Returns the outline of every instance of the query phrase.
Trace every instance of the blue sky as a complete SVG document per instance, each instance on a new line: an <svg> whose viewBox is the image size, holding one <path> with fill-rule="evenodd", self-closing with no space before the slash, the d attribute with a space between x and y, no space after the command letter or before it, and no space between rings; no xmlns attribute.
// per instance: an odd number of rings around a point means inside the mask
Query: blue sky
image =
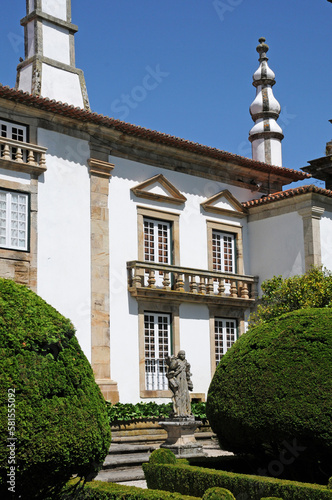
<svg viewBox="0 0 332 500"><path fill-rule="evenodd" d="M274 93L283 108L279 122L284 131L283 150L283 166L296 169L306 165L307 161L325 155L325 143L332 139L332 103L331 99L332 87L332 4L324 0L120 0L72 0L72 21L80 27L76 39L76 66L84 70L92 110L142 126L245 156L252 156L247 134L253 124L249 112L249 106L256 93L251 83L253 72L258 68L258 56L256 49L259 37L264 36L270 48L268 53L270 66L276 74ZM12 0L2 5L0 83L14 87L18 58L23 56L23 30L18 22L25 14L25 0Z"/></svg>

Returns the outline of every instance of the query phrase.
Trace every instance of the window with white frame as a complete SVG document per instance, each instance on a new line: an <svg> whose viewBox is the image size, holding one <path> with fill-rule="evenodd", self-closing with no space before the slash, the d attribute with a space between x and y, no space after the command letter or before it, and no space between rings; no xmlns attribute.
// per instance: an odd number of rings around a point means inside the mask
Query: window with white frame
<svg viewBox="0 0 332 500"><path fill-rule="evenodd" d="M237 339L237 327L236 320L232 319L218 318L216 317L214 321L214 329L215 351L215 362L217 367L222 357L227 351L234 343Z"/></svg>
<svg viewBox="0 0 332 500"><path fill-rule="evenodd" d="M145 390L168 390L168 383L166 375L166 367L165 358L171 354L171 318L170 314L147 312L144 315L144 338L145 360Z"/></svg>
<svg viewBox="0 0 332 500"><path fill-rule="evenodd" d="M26 251L28 250L28 231L29 209L29 196L28 194L11 191L0 190L0 247Z"/></svg>
<svg viewBox="0 0 332 500"><path fill-rule="evenodd" d="M167 221L150 219L144 217L144 260L148 262L155 262L161 264L171 264L171 223ZM162 286L163 277L163 273L159 271L155 273L156 286ZM145 279L147 282L148 277L148 273L146 273Z"/></svg>
<svg viewBox="0 0 332 500"><path fill-rule="evenodd" d="M222 231L212 230L212 249L213 269L214 271L235 273L235 239L234 234L221 232Z"/></svg>
<svg viewBox="0 0 332 500"><path fill-rule="evenodd" d="M7 138L15 140L21 142L27 142L27 127L23 125L20 125L2 120L0 120L0 134L1 138ZM11 146L11 155L12 159L15 159L17 148ZM26 161L26 158L24 158L24 155L26 155L26 151L24 151L23 154L23 160ZM1 155L3 150L4 146L5 145L1 144Z"/></svg>

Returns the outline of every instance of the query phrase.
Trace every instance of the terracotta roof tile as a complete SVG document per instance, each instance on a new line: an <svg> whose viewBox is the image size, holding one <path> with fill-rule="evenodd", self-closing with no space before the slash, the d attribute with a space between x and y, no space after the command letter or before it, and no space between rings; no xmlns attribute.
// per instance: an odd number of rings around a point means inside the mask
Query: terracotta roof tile
<svg viewBox="0 0 332 500"><path fill-rule="evenodd" d="M261 198L252 200L242 203L243 207L248 208L261 205L288 198L307 193L314 193L321 194L328 197L332 197L332 191L324 188L320 188L314 185L307 185L299 187L290 189L284 191L280 191Z"/></svg>
<svg viewBox="0 0 332 500"><path fill-rule="evenodd" d="M189 151L194 153L240 165L252 169L264 172L276 174L288 179L296 180L300 180L311 177L311 175L301 171L275 166L254 160L211 147L203 145L153 130L131 124L71 105L46 98L32 95L27 92L19 91L9 87L0 84L0 97L44 110L49 111L78 120L82 122L89 122L103 125L132 136L139 137L154 142L167 145Z"/></svg>

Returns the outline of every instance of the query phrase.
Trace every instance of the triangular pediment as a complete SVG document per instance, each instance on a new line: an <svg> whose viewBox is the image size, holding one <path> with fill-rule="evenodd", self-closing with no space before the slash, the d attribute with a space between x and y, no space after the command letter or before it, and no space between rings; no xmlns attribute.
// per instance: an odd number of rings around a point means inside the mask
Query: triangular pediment
<svg viewBox="0 0 332 500"><path fill-rule="evenodd" d="M183 204L187 200L185 196L181 194L179 190L172 184L161 174L157 174L157 175L137 185L130 190L138 197L150 199L157 201L179 204Z"/></svg>
<svg viewBox="0 0 332 500"><path fill-rule="evenodd" d="M202 208L206 211L222 214L235 217L244 217L247 213L247 211L237 199L227 190L223 190L201 203Z"/></svg>

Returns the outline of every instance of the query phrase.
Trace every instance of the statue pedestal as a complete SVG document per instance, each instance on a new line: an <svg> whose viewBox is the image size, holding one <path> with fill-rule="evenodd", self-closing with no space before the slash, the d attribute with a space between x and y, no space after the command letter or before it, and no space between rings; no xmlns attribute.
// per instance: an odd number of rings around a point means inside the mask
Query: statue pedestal
<svg viewBox="0 0 332 500"><path fill-rule="evenodd" d="M194 433L196 429L202 423L198 421L195 421L194 417L178 417L159 422L159 425L166 430L168 435L166 440L160 447L169 449L178 457L184 457L205 456L202 446L198 444L195 438Z"/></svg>

